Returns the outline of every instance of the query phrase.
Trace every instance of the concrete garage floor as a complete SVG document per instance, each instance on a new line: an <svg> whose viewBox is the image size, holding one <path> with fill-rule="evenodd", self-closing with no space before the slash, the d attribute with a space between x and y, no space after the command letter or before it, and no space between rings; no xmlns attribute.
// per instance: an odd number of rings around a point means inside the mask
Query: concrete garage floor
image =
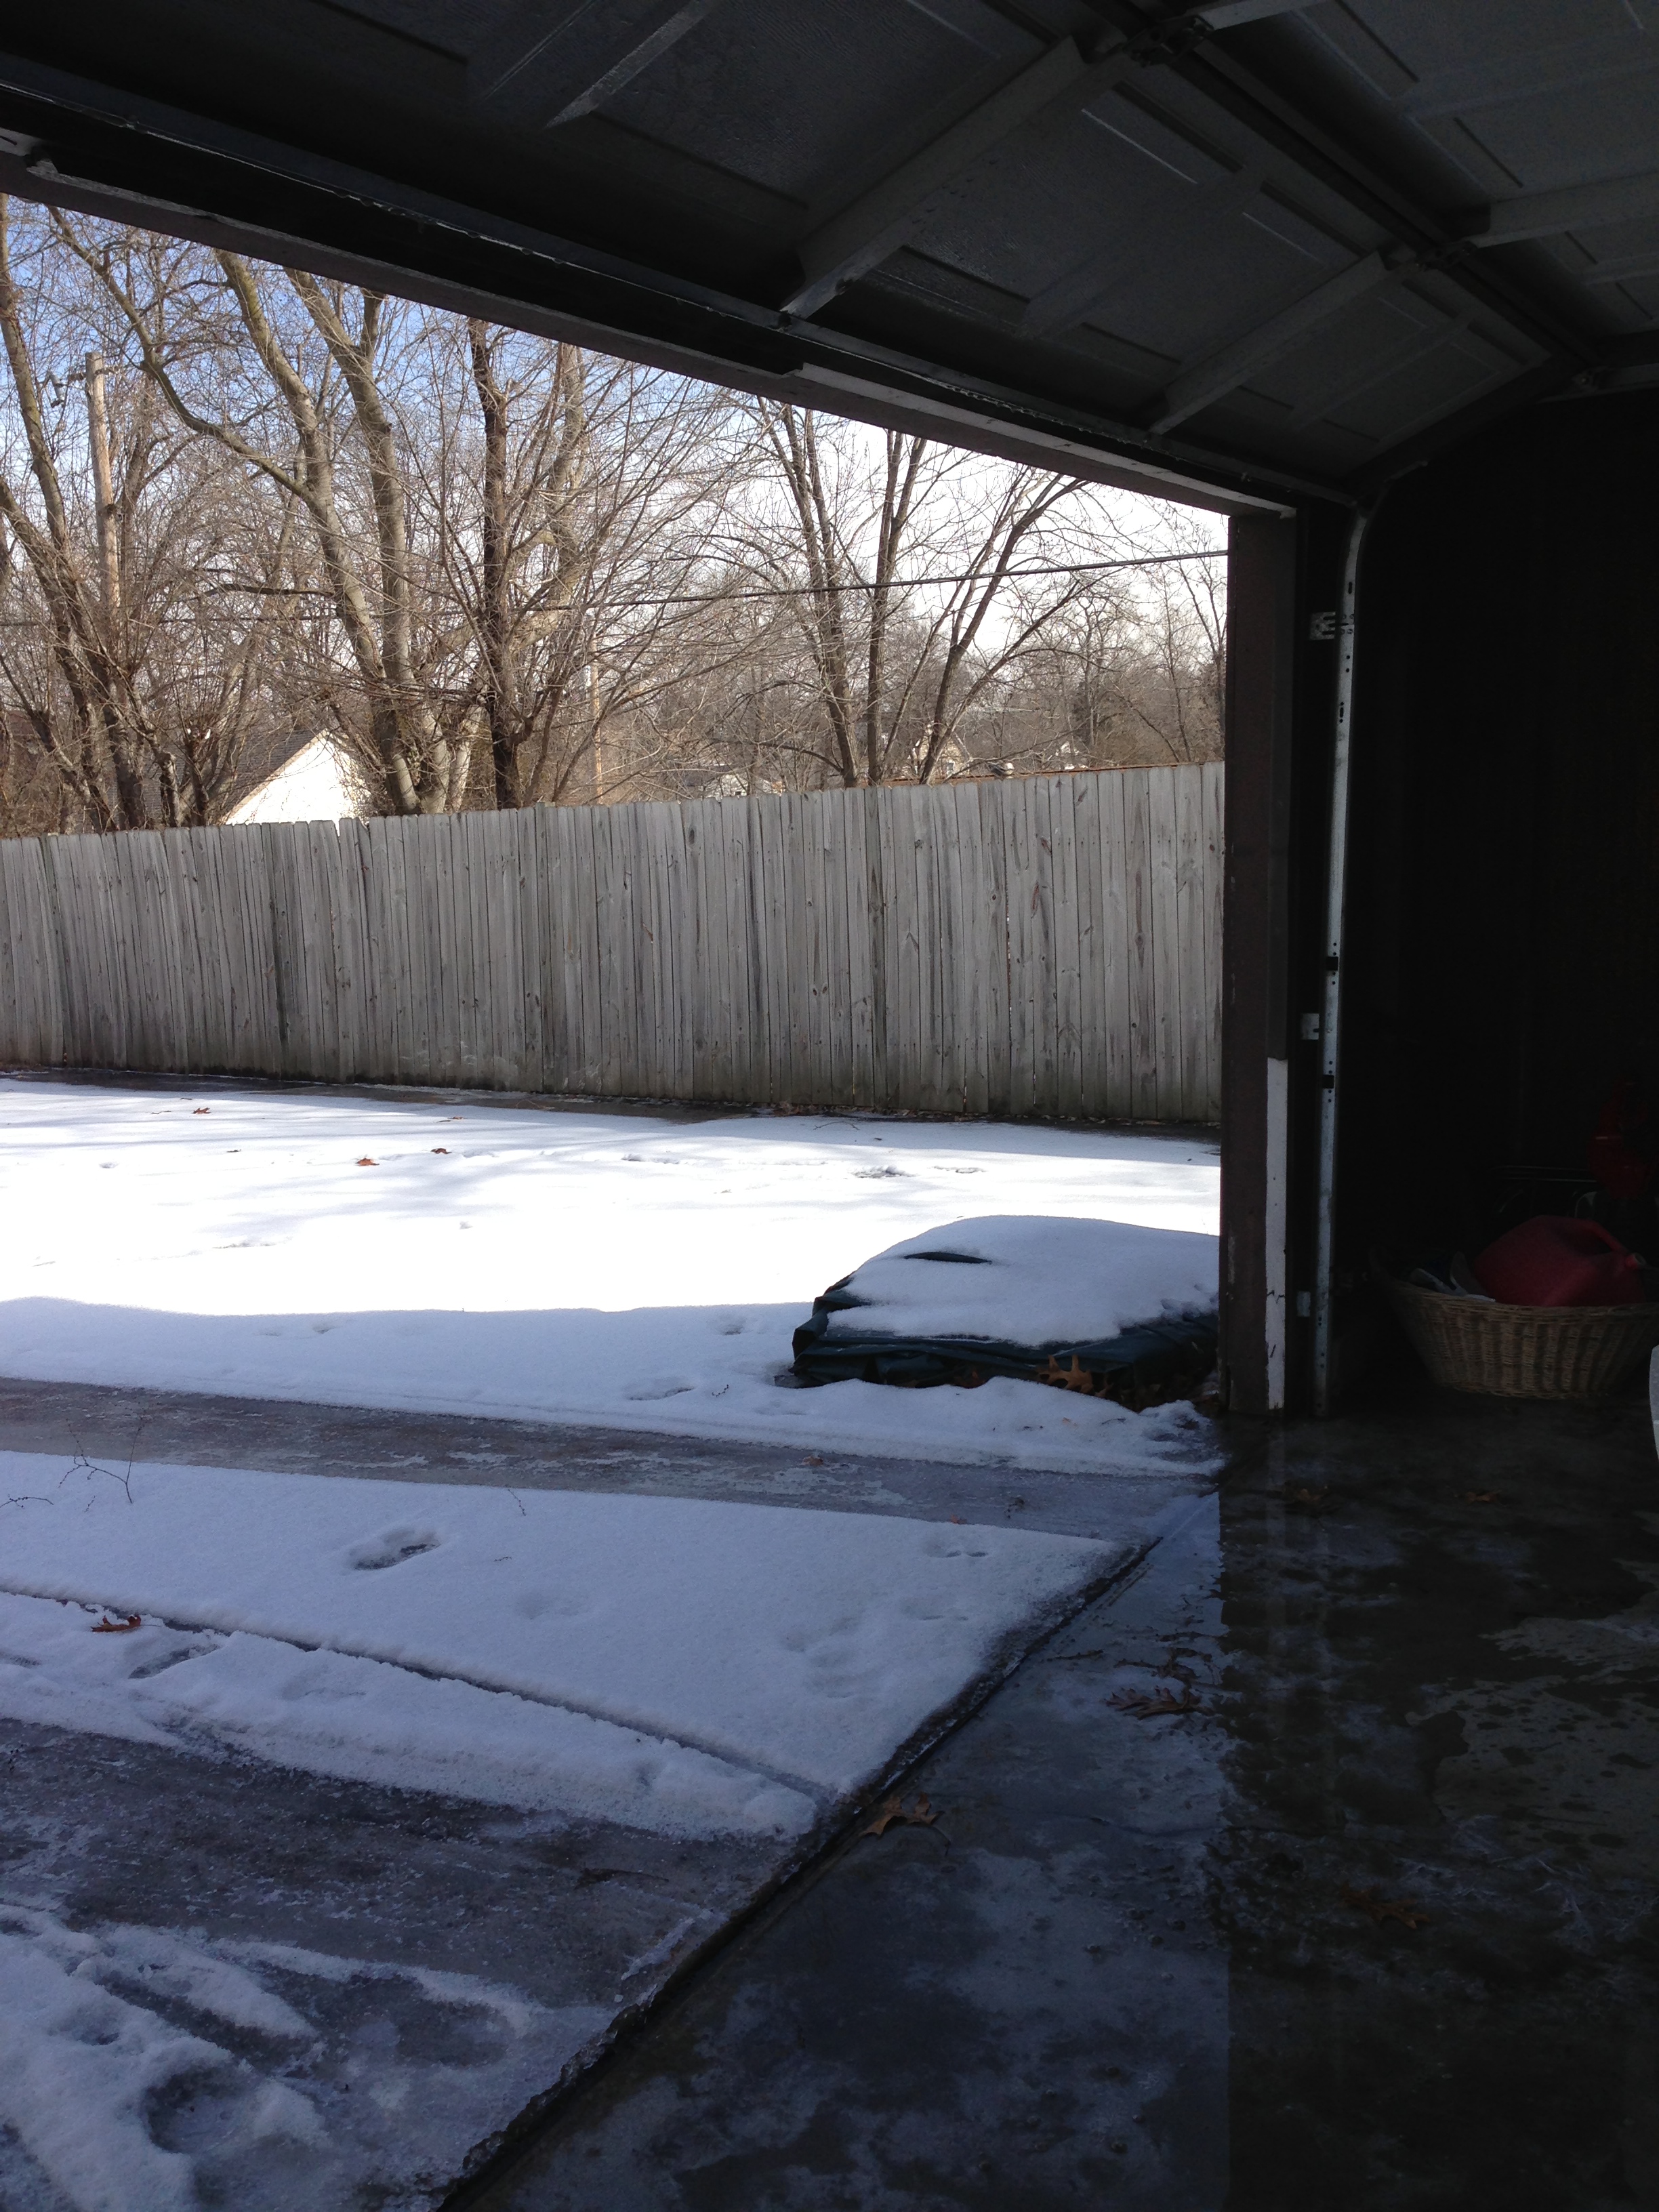
<svg viewBox="0 0 1659 2212"><path fill-rule="evenodd" d="M738 1856L609 1832L562 1839L477 1808L228 1763L209 1769L102 1739L3 1725L0 1864L7 1893L48 1888L72 1926L138 1916L513 1981L556 2008L676 1973L665 1996L447 2202L463 2212L901 2212L1108 2205L1167 2212L1449 2212L1659 2206L1658 1820L1653 1653L1659 1631L1659 1463L1638 1399L1600 1410L1490 1405L1408 1388L1328 1425L1240 1435L1221 1491L841 1458L812 1468L782 1453L495 1424L8 1382L0 1386L0 1443L161 1458L452 1480L629 1487L1078 1530L1135 1516L1147 1547L1137 1568L1034 1655L903 1779L937 1808L937 1823L845 1839L724 1937L753 1881ZM348 2087L354 2038L397 2036L413 2058L526 2075L476 2015L421 2006L410 1981L362 1988L331 2023L330 2062ZM0 2207L38 2212L2 2142ZM183 2141L198 2118L157 2115Z"/></svg>
<svg viewBox="0 0 1659 2212"><path fill-rule="evenodd" d="M1659 2204L1659 1741L1652 1656L1659 1636L1659 1465L1642 1402L1598 1410L1482 1404L1413 1388L1339 1422L1262 1439L1210 1506L1165 1536L1139 1573L1036 1656L909 1778L939 1809L939 1826L855 1841L727 1948L568 2102L544 2138L492 2185L455 2200L483 2212L905 2212L1112 2205L1157 2212L1587 2211ZM1139 1720L1112 1701L1161 1680L1202 1711Z"/></svg>

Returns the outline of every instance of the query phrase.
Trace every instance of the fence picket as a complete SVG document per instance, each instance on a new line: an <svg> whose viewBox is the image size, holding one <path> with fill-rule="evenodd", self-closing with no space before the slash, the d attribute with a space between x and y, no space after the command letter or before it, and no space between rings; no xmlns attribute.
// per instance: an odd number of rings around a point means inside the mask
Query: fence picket
<svg viewBox="0 0 1659 2212"><path fill-rule="evenodd" d="M991 910L991 875L981 835L978 791L971 782L949 787L948 839L957 874L957 938L955 951L960 1041L961 1110L975 1115L987 1112L989 1092L989 965L994 951Z"/></svg>
<svg viewBox="0 0 1659 2212"><path fill-rule="evenodd" d="M1157 1028L1154 979L1149 770L1135 769L1122 773L1123 840L1125 920L1123 941L1127 964L1128 1115L1136 1119L1156 1119L1158 1109Z"/></svg>
<svg viewBox="0 0 1659 2212"><path fill-rule="evenodd" d="M1018 779L999 786L996 794L1003 820L1006 870L1006 908L1008 936L1009 1109L1018 1115L1052 1109L1043 1085L1046 1033L1051 986L1042 884L1031 819L1031 781Z"/></svg>
<svg viewBox="0 0 1659 2212"><path fill-rule="evenodd" d="M1177 1002L1182 1119L1202 1120L1209 1086L1204 1028L1207 1013L1205 968L1206 914L1203 894L1204 848L1204 795L1202 778L1175 774L1175 916L1177 940Z"/></svg>
<svg viewBox="0 0 1659 2212"><path fill-rule="evenodd" d="M1153 986L1156 1032L1153 1056L1155 1103L1152 1109L1154 1119L1179 1119L1183 1112L1180 1015L1180 938L1177 886L1178 829L1175 793L1176 769L1161 767L1149 770L1149 866L1152 891Z"/></svg>
<svg viewBox="0 0 1659 2212"><path fill-rule="evenodd" d="M1100 940L1096 957L1098 988L1097 1015L1101 1042L1095 1089L1090 1091L1091 1109L1114 1118L1130 1118L1133 1112L1133 1048L1131 1033L1131 975L1133 971L1125 806L1127 777L1116 775L1095 777L1093 798L1097 820L1091 866L1098 879Z"/></svg>
<svg viewBox="0 0 1659 2212"><path fill-rule="evenodd" d="M1204 1024L1207 1073L1203 1119L1218 1123L1221 1111L1221 1030L1223 1001L1222 939L1224 858L1224 767L1217 762L1202 767L1204 800L1203 880L1206 1004Z"/></svg>
<svg viewBox="0 0 1659 2212"><path fill-rule="evenodd" d="M1078 824L1077 779L1061 776L1048 784L1052 932L1055 1000L1055 1112L1072 1119L1084 1112L1084 1036L1085 1018L1082 963L1083 958L1077 846Z"/></svg>

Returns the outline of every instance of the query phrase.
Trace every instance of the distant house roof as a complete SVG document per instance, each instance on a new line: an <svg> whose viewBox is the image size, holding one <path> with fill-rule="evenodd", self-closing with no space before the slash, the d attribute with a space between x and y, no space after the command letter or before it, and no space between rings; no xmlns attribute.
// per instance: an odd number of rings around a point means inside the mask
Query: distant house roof
<svg viewBox="0 0 1659 2212"><path fill-rule="evenodd" d="M307 738L299 734L280 742L278 763L272 768L267 753L264 775L231 809L226 818L231 824L337 820L359 815L364 807L360 781L344 750L330 736L320 734Z"/></svg>

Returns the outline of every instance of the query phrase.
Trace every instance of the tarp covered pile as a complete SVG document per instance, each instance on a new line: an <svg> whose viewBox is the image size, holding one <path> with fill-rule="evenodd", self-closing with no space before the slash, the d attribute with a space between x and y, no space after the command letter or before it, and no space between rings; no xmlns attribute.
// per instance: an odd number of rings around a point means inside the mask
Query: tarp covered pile
<svg viewBox="0 0 1659 2212"><path fill-rule="evenodd" d="M948 1383L972 1387L998 1375L1034 1380L1140 1407L1194 1392L1214 1365L1217 1336L1214 1240L1207 1237L1102 1220L1014 1216L962 1221L890 1248L822 1293L793 1338L793 1376L809 1385L852 1379L919 1389Z"/></svg>

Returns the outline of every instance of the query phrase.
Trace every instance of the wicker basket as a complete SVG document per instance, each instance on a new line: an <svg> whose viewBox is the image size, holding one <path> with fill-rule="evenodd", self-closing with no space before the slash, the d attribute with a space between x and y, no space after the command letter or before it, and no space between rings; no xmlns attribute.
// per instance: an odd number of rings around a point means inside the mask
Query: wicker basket
<svg viewBox="0 0 1659 2212"><path fill-rule="evenodd" d="M1659 1304L1598 1307L1538 1307L1499 1304L1436 1292L1402 1281L1379 1266L1376 1273L1405 1330L1437 1382L1460 1391L1509 1397L1560 1400L1601 1398L1614 1392L1659 1340Z"/></svg>

